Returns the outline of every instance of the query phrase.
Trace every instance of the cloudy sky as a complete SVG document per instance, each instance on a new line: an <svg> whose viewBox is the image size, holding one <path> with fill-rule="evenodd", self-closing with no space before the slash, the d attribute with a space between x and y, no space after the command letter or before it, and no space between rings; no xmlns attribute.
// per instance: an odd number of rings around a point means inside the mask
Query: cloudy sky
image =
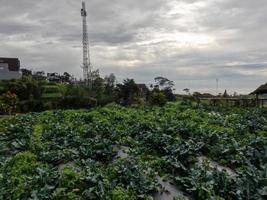
<svg viewBox="0 0 267 200"><path fill-rule="evenodd" d="M125 78L133 78L140 83L152 83L155 76L165 76L175 82L177 92L181 93L183 88L190 88L191 91L210 92L214 93L216 89L216 78L219 78L219 86L221 93L226 89L232 92L245 93L250 92L263 83L267 82L267 0L262 0L86 0L88 13L89 38L91 47L91 57L94 68L98 68L103 76L113 72L119 81ZM81 64L82 60L80 0L0 0L0 57L16 57L20 58L22 66L34 70L43 70L47 72L62 72L67 71L78 77L82 76Z"/></svg>

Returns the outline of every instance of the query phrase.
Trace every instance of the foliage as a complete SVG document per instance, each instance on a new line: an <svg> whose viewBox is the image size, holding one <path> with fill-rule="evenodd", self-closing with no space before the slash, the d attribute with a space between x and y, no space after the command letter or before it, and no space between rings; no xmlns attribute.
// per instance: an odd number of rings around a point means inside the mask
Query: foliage
<svg viewBox="0 0 267 200"><path fill-rule="evenodd" d="M145 84L136 84L133 79L126 79L121 83L117 84L116 78L114 74L101 78L98 70L92 72L91 80L75 82L73 76L66 72L62 75L55 73L48 73L47 77L43 71L32 74L31 70L23 69L23 74L22 79L5 81L0 81L0 95L8 92L17 95L18 100L16 108L14 112L18 113L37 112L55 109L70 109L89 108L97 106L103 106L110 103L115 102L125 106L134 105L164 105L168 101L173 101L177 100L173 92L174 83L168 79L163 77L156 77L155 80L156 84L152 93ZM10 108L0 98L0 108L2 112Z"/></svg>
<svg viewBox="0 0 267 200"><path fill-rule="evenodd" d="M124 105L128 105L133 104L136 102L140 91L137 85L133 79L127 79L123 81L123 84L118 84L117 87L117 96L118 102Z"/></svg>
<svg viewBox="0 0 267 200"><path fill-rule="evenodd" d="M18 100L17 95L8 91L9 92L7 92L3 94L2 95L0 101L0 113L7 114L11 115L15 110L18 103Z"/></svg>
<svg viewBox="0 0 267 200"><path fill-rule="evenodd" d="M101 199L105 200L118 199L149 199L155 194L158 176L166 177L179 186L184 195L201 200L214 199L221 200L225 199L234 200L249 199L256 200L266 198L266 157L267 135L267 114L266 110L201 106L192 106L180 103L168 103L160 108L156 106L150 107L145 106L123 107L113 103L101 108L93 108L89 110L58 110L24 115L0 120L0 199ZM205 163L198 160L202 157L206 157Z"/></svg>
<svg viewBox="0 0 267 200"><path fill-rule="evenodd" d="M171 88L167 88L163 90L163 92L165 96L168 101L175 101L176 99L175 94L174 96L173 92Z"/></svg>
<svg viewBox="0 0 267 200"><path fill-rule="evenodd" d="M4 93L9 91L12 93L16 94L20 101L21 100L27 100L31 96L37 99L40 98L41 94L40 95L41 90L40 89L40 85L44 82L39 82L35 80L30 76L23 76L22 79L6 81L1 81L1 85L4 89L2 92Z"/></svg>
<svg viewBox="0 0 267 200"><path fill-rule="evenodd" d="M163 105L166 104L162 102L164 102L163 97L162 95L163 94L165 99L167 99L164 101L175 101L176 99L175 95L173 93L174 82L169 80L169 79L162 77L157 77L153 80L155 80L156 84L153 89L152 92L152 102L155 100L156 101L157 101L155 96L159 96L158 98L160 99L159 102L152 103L152 106L153 105ZM163 93L161 94L160 92L162 92ZM152 86L153 88L153 85Z"/></svg>
<svg viewBox="0 0 267 200"><path fill-rule="evenodd" d="M157 77L153 80L155 80L157 86L163 89L163 90L172 89L172 88L174 85L173 81L171 81L168 79L164 77Z"/></svg>
<svg viewBox="0 0 267 200"><path fill-rule="evenodd" d="M64 167L64 168L61 173L62 173L60 177L59 178L59 184L55 191L54 191L52 195L53 199L59 199L57 200L64 199L78 199L81 194L80 188L82 187L83 182L82 177L82 173L80 172L76 172L74 168L73 170L73 167L67 166L68 167Z"/></svg>
<svg viewBox="0 0 267 200"><path fill-rule="evenodd" d="M112 196L111 199L114 200L136 200L136 197L135 197L127 190L121 187L117 187L115 188L114 188L112 192Z"/></svg>
<svg viewBox="0 0 267 200"><path fill-rule="evenodd" d="M25 151L17 154L12 158L8 160L1 171L3 174L0 186L1 186L0 193L0 199L27 199L35 197L42 197L42 199L49 199L50 194L53 188L50 184L55 180L56 175L52 173L51 169L37 161L37 157L29 151Z"/></svg>
<svg viewBox="0 0 267 200"><path fill-rule="evenodd" d="M151 92L150 99L150 104L153 105L164 106L167 102L167 100L163 92L160 91L156 89L155 89Z"/></svg>
<svg viewBox="0 0 267 200"><path fill-rule="evenodd" d="M62 94L61 95L60 90L58 86L56 85L46 85L42 87L42 92L43 90L41 98L46 100L50 100L54 101L52 100L56 101L56 100L61 98Z"/></svg>

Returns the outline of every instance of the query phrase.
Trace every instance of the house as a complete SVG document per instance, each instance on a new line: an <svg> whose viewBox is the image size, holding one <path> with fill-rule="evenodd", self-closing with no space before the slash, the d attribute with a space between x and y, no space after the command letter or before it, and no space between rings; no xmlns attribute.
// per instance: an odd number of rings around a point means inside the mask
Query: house
<svg viewBox="0 0 267 200"><path fill-rule="evenodd" d="M264 84L260 86L254 91L250 94L252 95L256 95L257 97L262 96L267 96L267 83Z"/></svg>
<svg viewBox="0 0 267 200"><path fill-rule="evenodd" d="M49 82L53 82L57 83L61 82L61 78L60 74L56 73L47 73L47 79Z"/></svg>
<svg viewBox="0 0 267 200"><path fill-rule="evenodd" d="M0 57L0 80L6 80L17 79L21 78L20 67L20 62L18 58L6 58Z"/></svg>
<svg viewBox="0 0 267 200"><path fill-rule="evenodd" d="M260 86L254 91L250 94L252 95L256 95L256 103L259 107L260 106L264 107L266 105L267 97L267 83L264 84Z"/></svg>
<svg viewBox="0 0 267 200"><path fill-rule="evenodd" d="M45 76L45 72L43 71L38 71L33 73L33 78L36 80L45 80L48 78Z"/></svg>

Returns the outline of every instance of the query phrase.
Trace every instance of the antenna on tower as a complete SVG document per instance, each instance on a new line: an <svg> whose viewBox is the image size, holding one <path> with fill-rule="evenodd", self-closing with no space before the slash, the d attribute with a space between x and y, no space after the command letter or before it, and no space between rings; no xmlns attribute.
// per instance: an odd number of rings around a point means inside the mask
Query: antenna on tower
<svg viewBox="0 0 267 200"><path fill-rule="evenodd" d="M91 73L92 69L90 57L90 52L88 36L87 25L87 15L86 6L84 1L82 1L82 5L81 14L82 18L83 34L82 42L83 44L83 63L82 67L83 69L83 79L86 80L91 79Z"/></svg>

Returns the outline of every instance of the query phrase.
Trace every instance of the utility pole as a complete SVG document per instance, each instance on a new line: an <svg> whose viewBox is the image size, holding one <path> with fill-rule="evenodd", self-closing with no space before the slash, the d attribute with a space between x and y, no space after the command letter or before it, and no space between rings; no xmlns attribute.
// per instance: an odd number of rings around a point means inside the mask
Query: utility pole
<svg viewBox="0 0 267 200"><path fill-rule="evenodd" d="M90 58L90 52L88 36L87 25L87 15L86 6L84 1L82 1L82 5L81 14L82 18L83 36L82 40L83 46L83 66L82 64L83 72L83 79L86 80L91 79L91 74L92 68Z"/></svg>

